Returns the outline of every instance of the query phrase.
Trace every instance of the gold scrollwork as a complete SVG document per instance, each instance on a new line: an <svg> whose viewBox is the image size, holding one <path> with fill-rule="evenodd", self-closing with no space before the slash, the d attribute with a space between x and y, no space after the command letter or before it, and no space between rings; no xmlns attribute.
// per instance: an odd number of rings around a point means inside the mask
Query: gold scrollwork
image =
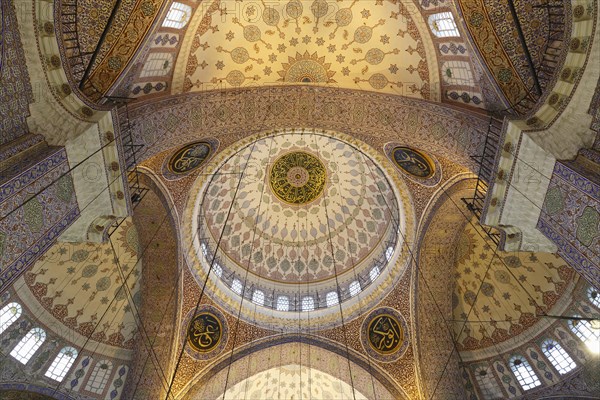
<svg viewBox="0 0 600 400"><path fill-rule="evenodd" d="M327 176L325 167L321 161L315 156L305 152L297 151L285 154L279 158L274 162L269 175L269 184L274 194L281 200L287 203L297 205L309 203L318 198L324 190Z"/></svg>

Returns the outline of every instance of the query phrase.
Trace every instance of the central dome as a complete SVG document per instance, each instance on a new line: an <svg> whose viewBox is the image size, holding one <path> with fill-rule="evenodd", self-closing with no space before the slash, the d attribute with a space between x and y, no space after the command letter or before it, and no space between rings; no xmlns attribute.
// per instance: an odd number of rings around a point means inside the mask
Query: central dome
<svg viewBox="0 0 600 400"><path fill-rule="evenodd" d="M383 259L388 248L396 242L394 224L398 223L397 200L386 178L370 158L343 141L324 135L293 133L264 137L241 149L221 165L216 172L216 177L206 190L202 203L203 226L206 230L205 247L213 253L218 246L221 266L240 275L240 279L262 286L268 281L294 285L316 283L349 273L353 276L353 269L366 262L370 264ZM249 277L245 278L247 268Z"/></svg>
<svg viewBox="0 0 600 400"><path fill-rule="evenodd" d="M292 311L317 311L326 315L339 311L337 304L354 309L360 305L352 298L380 298L390 283L390 265L399 269L392 279L396 279L405 266L396 266L406 231L405 211L398 187L404 188L385 158L367 146L342 134L326 132L289 130L266 135L259 135L233 145L219 153L197 182L193 211L190 215L190 232L197 260L191 268L202 281L209 274L209 291L219 296L232 311L238 310L242 295L247 306L255 307L251 318L256 319L260 313L272 322L275 314L279 315L276 324L293 317Z"/></svg>

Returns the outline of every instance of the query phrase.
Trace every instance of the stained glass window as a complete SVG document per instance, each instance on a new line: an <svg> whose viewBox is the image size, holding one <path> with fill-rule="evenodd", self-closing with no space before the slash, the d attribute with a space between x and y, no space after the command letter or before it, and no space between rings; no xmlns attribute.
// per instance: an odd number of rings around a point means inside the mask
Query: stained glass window
<svg viewBox="0 0 600 400"><path fill-rule="evenodd" d="M436 37L459 37L460 34L452 14L451 12L445 12L436 14L430 16L428 21L431 29L433 33Z"/></svg>
<svg viewBox="0 0 600 400"><path fill-rule="evenodd" d="M301 302L302 310L303 311L313 311L314 309L314 300L312 296L306 296L302 298L302 304Z"/></svg>
<svg viewBox="0 0 600 400"><path fill-rule="evenodd" d="M378 277L380 273L380 269L379 266L375 265L370 271L369 273L370 279L373 282Z"/></svg>
<svg viewBox="0 0 600 400"><path fill-rule="evenodd" d="M17 302L13 302L4 306L0 311L0 335L9 328L21 315L22 311L22 307Z"/></svg>
<svg viewBox="0 0 600 400"><path fill-rule="evenodd" d="M590 286L587 291L588 297L590 301L595 307L600 308L600 291L594 287Z"/></svg>
<svg viewBox="0 0 600 400"><path fill-rule="evenodd" d="M177 2L173 2L171 5L166 17L162 25L163 27L167 27L179 29L183 28L188 22L191 16L192 10L190 6Z"/></svg>
<svg viewBox="0 0 600 400"><path fill-rule="evenodd" d="M446 62L442 65L443 79L447 84L452 85L472 86L475 84L470 64L468 62L452 60Z"/></svg>
<svg viewBox="0 0 600 400"><path fill-rule="evenodd" d="M259 290L254 290L252 297L252 302L258 305L264 305L265 298L264 293L263 291Z"/></svg>
<svg viewBox="0 0 600 400"><path fill-rule="evenodd" d="M235 278L234 278L231 285L231 289L236 293L239 295L243 294L242 293L243 286L241 281L239 279Z"/></svg>
<svg viewBox="0 0 600 400"><path fill-rule="evenodd" d="M349 288L349 292L351 296L354 296L360 293L362 289L359 282L358 281L354 281L350 283Z"/></svg>
<svg viewBox="0 0 600 400"><path fill-rule="evenodd" d="M9 354L23 364L26 364L30 360L33 355L40 347L46 339L46 334L44 330L40 328L32 328L22 339Z"/></svg>
<svg viewBox="0 0 600 400"><path fill-rule="evenodd" d="M338 296L337 292L333 291L326 294L326 301L327 307L330 307L338 304L339 302Z"/></svg>
<svg viewBox="0 0 600 400"><path fill-rule="evenodd" d="M101 394L103 392L112 371L113 366L111 361L106 360L102 360L97 362L91 374L86 386L86 390L97 394Z"/></svg>
<svg viewBox="0 0 600 400"><path fill-rule="evenodd" d="M546 339L542 344L542 352L560 374L565 374L572 370L576 367L576 363L562 347L559 343L551 339Z"/></svg>
<svg viewBox="0 0 600 400"><path fill-rule="evenodd" d="M475 378L481 393L485 400L492 400L501 399L504 397L502 392L494 376L494 373L491 367L487 366L480 366L475 369Z"/></svg>
<svg viewBox="0 0 600 400"><path fill-rule="evenodd" d="M597 354L600 353L600 327L596 326L593 326L591 322L586 320L569 320L568 323L570 329L578 338L582 340L590 351Z"/></svg>
<svg viewBox="0 0 600 400"><path fill-rule="evenodd" d="M276 309L279 311L288 311L289 309L289 298L286 296L278 296L277 300Z"/></svg>
<svg viewBox="0 0 600 400"><path fill-rule="evenodd" d="M74 348L68 346L63 348L55 358L51 365L48 369L45 374L46 377L53 379L59 382L63 380L69 370L72 366L76 359L78 355L78 351Z"/></svg>
<svg viewBox="0 0 600 400"><path fill-rule="evenodd" d="M519 356L515 356L509 361L510 367L512 371L523 390L528 390L536 387L542 384L541 383L535 372L533 370L528 361L524 358Z"/></svg>
<svg viewBox="0 0 600 400"><path fill-rule="evenodd" d="M172 68L173 60L173 55L170 53L150 53L148 56L140 74L140 78L149 77L160 76L164 76L168 74Z"/></svg>

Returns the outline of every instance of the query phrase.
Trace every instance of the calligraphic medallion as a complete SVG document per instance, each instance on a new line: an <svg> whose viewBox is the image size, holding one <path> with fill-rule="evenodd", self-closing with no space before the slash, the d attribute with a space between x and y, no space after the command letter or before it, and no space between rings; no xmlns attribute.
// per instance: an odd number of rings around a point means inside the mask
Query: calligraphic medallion
<svg viewBox="0 0 600 400"><path fill-rule="evenodd" d="M423 179L427 179L434 175L435 169L434 164L430 157L419 151L418 150L407 147L398 146L393 149L392 154L392 158L395 164L402 170L412 176Z"/></svg>
<svg viewBox="0 0 600 400"><path fill-rule="evenodd" d="M170 159L168 163L168 167L169 171L175 174L185 174L201 166L206 159L210 156L212 149L211 144L203 141L199 142L191 143L179 149Z"/></svg>
<svg viewBox="0 0 600 400"><path fill-rule="evenodd" d="M374 358L383 362L391 362L397 360L404 352L408 345L408 331L406 323L400 313L392 308L385 307L377 309L370 313L363 323L361 334L361 339L364 349Z"/></svg>
<svg viewBox="0 0 600 400"><path fill-rule="evenodd" d="M202 312L193 318L188 327L188 342L196 351L203 352L208 352L217 347L221 340L222 334L222 325L217 316L209 312Z"/></svg>
<svg viewBox="0 0 600 400"><path fill-rule="evenodd" d="M327 174L326 169L322 162L315 156L309 153L301 151L295 151L283 155L274 162L271 168L269 176L269 182L272 192L282 201L289 204L298 205L306 204L315 200L323 193L326 183Z"/></svg>
<svg viewBox="0 0 600 400"><path fill-rule="evenodd" d="M368 335L368 342L372 349L382 354L391 354L397 351L401 345L403 337L403 331L398 322L393 316L384 314L376 317L370 321L367 329Z"/></svg>

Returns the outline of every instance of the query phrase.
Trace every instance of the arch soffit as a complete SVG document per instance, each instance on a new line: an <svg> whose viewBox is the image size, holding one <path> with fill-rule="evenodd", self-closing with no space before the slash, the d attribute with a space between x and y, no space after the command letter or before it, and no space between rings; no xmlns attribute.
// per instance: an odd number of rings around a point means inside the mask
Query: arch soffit
<svg viewBox="0 0 600 400"><path fill-rule="evenodd" d="M294 352L295 346L310 346L310 353L305 348L302 352L302 360L312 368L328 374L348 384L369 398L381 398L410 399L405 391L386 373L361 355L351 350L348 354L345 348L326 339L313 336L290 334L269 337L257 342L252 343L238 349L232 354L228 352L217 359L209 366L191 378L187 384L176 397L187 400L196 399L195 395L202 394L203 398L216 398L223 393L225 376L229 369L229 379L226 387L230 388L255 374L283 365L298 364L300 356L298 352ZM353 379L351 380L346 367L349 359ZM246 370L250 365L253 370L249 373L242 372L237 373L231 371L239 370ZM273 350L278 357L259 357L267 354ZM311 360L305 359L306 354L310 354ZM375 397L373 397L373 386L375 386ZM371 381L371 375L376 379Z"/></svg>

